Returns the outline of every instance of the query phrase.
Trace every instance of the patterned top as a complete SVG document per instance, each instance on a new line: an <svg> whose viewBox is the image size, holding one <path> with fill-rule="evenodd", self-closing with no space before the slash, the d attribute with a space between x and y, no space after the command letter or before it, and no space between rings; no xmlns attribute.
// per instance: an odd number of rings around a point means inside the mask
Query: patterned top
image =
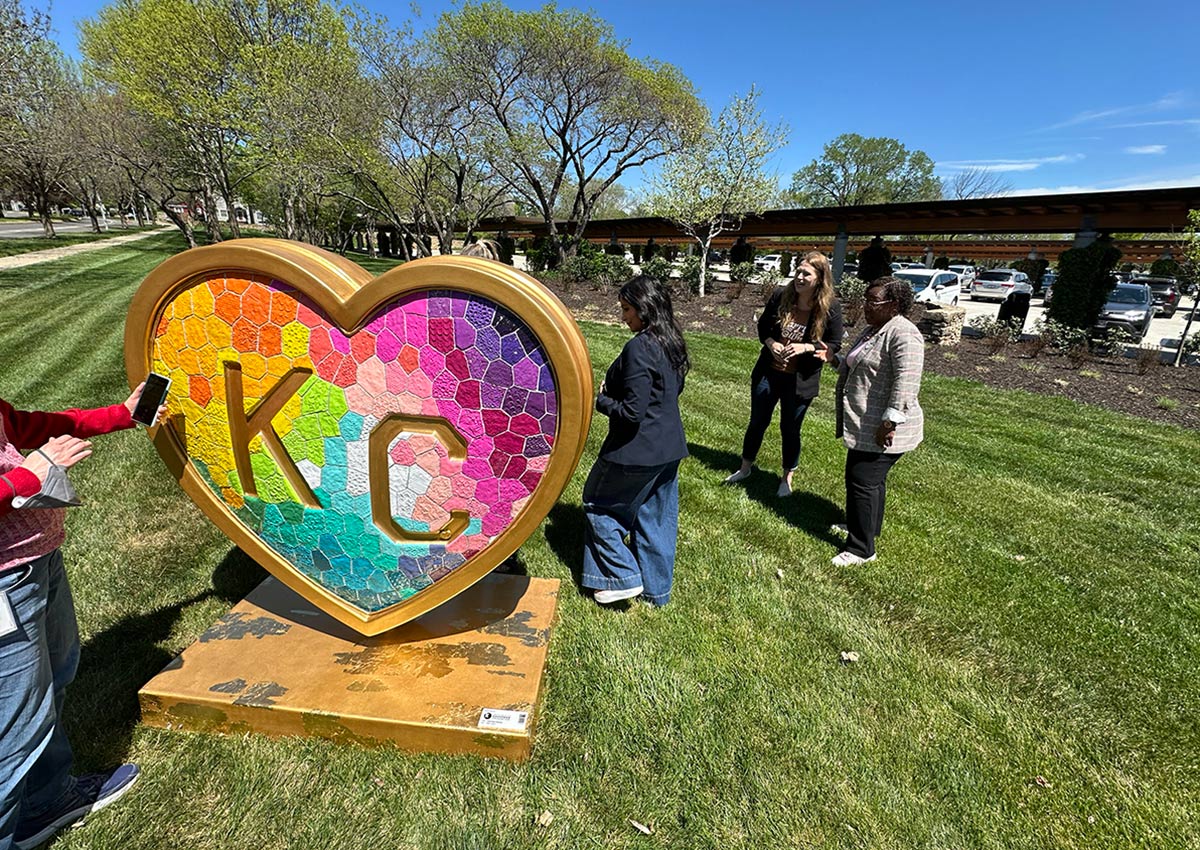
<svg viewBox="0 0 1200 850"><path fill-rule="evenodd" d="M65 509L13 509L12 501L15 496L32 496L40 490L41 483L33 473L20 468L25 460L19 448L32 449L42 446L51 437L68 434L84 438L130 427L134 424L124 403L92 410L69 410L57 413L19 411L0 398L0 572L14 569L52 552L60 546L65 538Z"/></svg>

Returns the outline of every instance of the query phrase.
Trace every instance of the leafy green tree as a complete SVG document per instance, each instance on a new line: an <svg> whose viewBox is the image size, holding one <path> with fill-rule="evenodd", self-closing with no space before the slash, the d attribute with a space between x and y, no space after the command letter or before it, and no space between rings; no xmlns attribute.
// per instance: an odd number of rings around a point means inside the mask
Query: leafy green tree
<svg viewBox="0 0 1200 850"><path fill-rule="evenodd" d="M690 82L674 66L632 59L607 22L589 13L546 6L536 11L514 11L500 2L471 3L443 15L429 38L439 76L467 100L466 110L484 119L482 136L493 172L507 181L513 194L546 222L550 242L561 258L565 252L555 218L561 193L570 195L570 217L579 232L585 228L606 189L628 172L685 147L703 124L704 110Z"/></svg>
<svg viewBox="0 0 1200 850"><path fill-rule="evenodd" d="M697 242L700 252L697 280L699 295L706 292L708 252L715 237L739 227L746 216L761 213L770 202L776 190L776 178L768 170L770 158L784 145L787 132L785 125L768 126L757 104L758 93L753 87L745 97L734 97L704 134L695 142L669 157L652 184L650 204L655 213L669 219Z"/></svg>
<svg viewBox="0 0 1200 850"><path fill-rule="evenodd" d="M70 134L71 117L81 85L75 70L53 43L45 38L13 44L21 52L8 60L17 72L4 81L0 102L0 178L29 203L40 220L46 238L54 238L53 207L67 200L64 185L79 163L80 149Z"/></svg>
<svg viewBox="0 0 1200 850"><path fill-rule="evenodd" d="M358 21L355 38L363 54L370 84L369 113L378 120L373 151L346 156L346 166L355 176L359 201L379 217L388 221L423 253L436 236L441 253L451 253L455 230L473 231L481 219L497 212L509 193L507 182L499 178L486 157L484 116L469 108L469 100L440 69L438 57L428 43L414 41L407 31L393 29L384 19Z"/></svg>
<svg viewBox="0 0 1200 850"><path fill-rule="evenodd" d="M849 132L826 144L821 157L794 173L790 192L794 200L803 206L846 206L939 199L942 194L941 184L934 175L934 161L920 150L909 151L899 140L883 137L865 137Z"/></svg>
<svg viewBox="0 0 1200 850"><path fill-rule="evenodd" d="M23 62L28 50L43 40L49 31L49 16L39 9L25 9L20 0L0 0L0 98L5 97L11 84L16 83L21 74L28 73L29 69Z"/></svg>

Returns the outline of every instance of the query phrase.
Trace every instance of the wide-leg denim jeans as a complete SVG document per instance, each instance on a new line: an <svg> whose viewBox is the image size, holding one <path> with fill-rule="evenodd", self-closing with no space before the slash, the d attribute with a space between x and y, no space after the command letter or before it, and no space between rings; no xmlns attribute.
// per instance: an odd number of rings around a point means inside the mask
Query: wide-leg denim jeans
<svg viewBox="0 0 1200 850"><path fill-rule="evenodd" d="M631 466L597 460L589 475L583 491L583 505L587 519L581 584L591 590L620 590L643 586L643 596L655 605L666 605L670 598L678 530L678 461L656 466Z"/></svg>
<svg viewBox="0 0 1200 850"><path fill-rule="evenodd" d="M54 807L70 789L73 754L61 722L65 687L73 680L78 665L80 649L75 610L60 551L55 551L26 565L0 574L0 592L5 594L13 610L17 626L16 631L0 638L0 850L9 850L19 822L39 816Z"/></svg>

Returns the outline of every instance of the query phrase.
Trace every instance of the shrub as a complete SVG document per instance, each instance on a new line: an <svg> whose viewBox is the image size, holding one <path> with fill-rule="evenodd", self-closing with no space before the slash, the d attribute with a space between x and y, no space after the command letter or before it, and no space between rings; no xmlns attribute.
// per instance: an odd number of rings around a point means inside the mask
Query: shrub
<svg viewBox="0 0 1200 850"><path fill-rule="evenodd" d="M1158 368L1162 365L1161 350L1157 348L1145 347L1138 347L1135 357L1136 368L1139 375L1145 375Z"/></svg>
<svg viewBox="0 0 1200 850"><path fill-rule="evenodd" d="M1042 279L1049 265L1048 261L1044 259L1031 260L1027 258L1013 263L1012 268L1024 273L1028 276L1035 292L1039 292L1041 288Z"/></svg>
<svg viewBox="0 0 1200 850"><path fill-rule="evenodd" d="M689 255L683 259L680 274L680 278L692 292L699 292L700 272L700 256ZM715 275L711 270L711 265L706 271L706 285L712 283L715 279Z"/></svg>
<svg viewBox="0 0 1200 850"><path fill-rule="evenodd" d="M1086 349L1088 340L1086 331L1064 325L1053 320L1042 318L1034 325L1034 334L1046 344L1042 347L1048 347L1059 353L1066 353L1072 348L1082 344Z"/></svg>
<svg viewBox="0 0 1200 850"><path fill-rule="evenodd" d="M731 281L749 282L755 279L757 275L757 271L752 262L740 262L733 265L730 270L730 275Z"/></svg>
<svg viewBox="0 0 1200 850"><path fill-rule="evenodd" d="M604 286L610 286L622 283L633 275L632 266L621 256L606 254L583 242L579 247L577 253L567 258L563 264L562 271L563 280L568 283L589 281Z"/></svg>
<svg viewBox="0 0 1200 850"><path fill-rule="evenodd" d="M981 336L985 345L991 354L995 355L1002 351L1010 344L1020 339L1021 331L1018 322L1002 321L982 316L978 316L970 321L970 327L977 331Z"/></svg>
<svg viewBox="0 0 1200 850"><path fill-rule="evenodd" d="M1121 255L1109 239L1099 239L1091 245L1081 248L1073 248L1063 253L1059 262L1059 275L1054 287L1054 296L1048 311L1048 317L1061 324L1080 329L1090 328L1097 320L1113 284L1111 273Z"/></svg>
<svg viewBox="0 0 1200 850"><path fill-rule="evenodd" d="M672 264L660 255L654 256L642 265L642 273L661 282L669 282L672 271Z"/></svg>
<svg viewBox="0 0 1200 850"><path fill-rule="evenodd" d="M515 240L509 236L502 236L496 239L499 252L499 260L505 264L512 265L516 246Z"/></svg>
<svg viewBox="0 0 1200 850"><path fill-rule="evenodd" d="M1110 328L1106 334L1095 342L1095 351L1102 357L1118 357L1123 356L1126 347L1132 340L1131 334L1121 328Z"/></svg>
<svg viewBox="0 0 1200 850"><path fill-rule="evenodd" d="M782 277L787 278L791 276L793 258L791 252L782 252L779 271Z"/></svg>
<svg viewBox="0 0 1200 850"><path fill-rule="evenodd" d="M1159 258L1150 267L1150 275L1157 277L1167 277L1180 278L1184 276L1184 271L1180 263L1172 258Z"/></svg>
<svg viewBox="0 0 1200 850"><path fill-rule="evenodd" d="M846 324L853 326L862 318L867 283L854 275L843 274L840 282L837 287L837 293L843 304L843 318Z"/></svg>
<svg viewBox="0 0 1200 850"><path fill-rule="evenodd" d="M933 269L948 270L950 263L949 257L945 255L940 255L934 261L932 267Z"/></svg>
<svg viewBox="0 0 1200 850"><path fill-rule="evenodd" d="M1188 354L1200 356L1200 331L1191 334L1183 344L1183 350L1184 354Z"/></svg>
<svg viewBox="0 0 1200 850"><path fill-rule="evenodd" d="M538 272L555 268L558 263L558 251L546 238L538 237L534 241L526 253L528 267L531 271Z"/></svg>
<svg viewBox="0 0 1200 850"><path fill-rule="evenodd" d="M1092 356L1092 351L1086 340L1072 343L1065 349L1064 353L1071 365L1076 368L1080 368L1091 360Z"/></svg>

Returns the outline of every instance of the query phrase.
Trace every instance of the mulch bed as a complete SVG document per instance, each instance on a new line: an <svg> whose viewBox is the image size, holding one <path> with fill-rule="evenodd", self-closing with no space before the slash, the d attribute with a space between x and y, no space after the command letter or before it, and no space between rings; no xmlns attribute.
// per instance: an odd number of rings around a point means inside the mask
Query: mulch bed
<svg viewBox="0 0 1200 850"><path fill-rule="evenodd" d="M926 369L933 374L977 380L989 386L1063 397L1158 422L1200 430L1200 367L1151 366L1143 375L1140 364L1132 358L1092 358L1083 364L1072 363L1067 357L1044 351L1033 357L1027 346L1013 345L994 355L982 341L965 337L956 346L927 346ZM678 290L675 299L676 313L684 329L754 339L756 316L768 294L757 284L738 289L718 282L716 290L702 299ZM583 284L563 285L559 280L544 280L579 320L618 323L619 313L615 290Z"/></svg>

